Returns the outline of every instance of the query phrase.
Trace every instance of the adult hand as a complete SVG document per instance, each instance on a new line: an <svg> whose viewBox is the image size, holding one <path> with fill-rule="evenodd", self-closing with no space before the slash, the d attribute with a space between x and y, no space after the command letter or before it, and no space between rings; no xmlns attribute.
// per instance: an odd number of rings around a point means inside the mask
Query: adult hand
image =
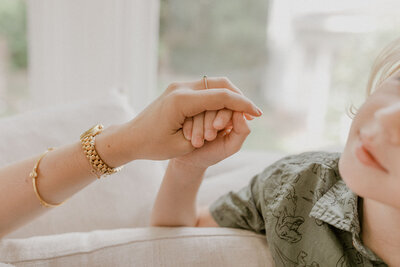
<svg viewBox="0 0 400 267"><path fill-rule="evenodd" d="M262 114L261 110L254 105L251 101L244 96L238 93L227 78L208 78L208 86L210 89L205 90L204 85L202 80L194 82L174 83L170 85L158 98L126 125L128 136L124 138L130 143L127 148L132 150L131 154L131 160L138 159L153 159L160 160L169 159L189 153L195 149L189 140L184 137L182 128L186 117L193 117L205 111L212 110L216 111L226 109L246 113L250 115L258 117Z"/></svg>
<svg viewBox="0 0 400 267"><path fill-rule="evenodd" d="M183 127L183 133L186 139L191 141L192 145L197 148L203 147L205 141L213 141L217 136L218 132L222 131L229 132L232 128L232 119L233 111L225 108L218 111L213 110L200 113L193 117L186 118ZM242 91L238 88L231 82L226 78L226 87L235 92L239 94L243 95ZM249 120L255 119L252 116L245 113L244 116Z"/></svg>
<svg viewBox="0 0 400 267"><path fill-rule="evenodd" d="M232 130L229 134L223 131L220 131L215 139L211 142L207 142L201 147L192 152L176 158L174 160L196 169L206 170L209 166L213 165L230 156L236 153L241 147L243 143L247 137L250 133L250 129L246 120L243 113L239 112L233 112L232 119Z"/></svg>

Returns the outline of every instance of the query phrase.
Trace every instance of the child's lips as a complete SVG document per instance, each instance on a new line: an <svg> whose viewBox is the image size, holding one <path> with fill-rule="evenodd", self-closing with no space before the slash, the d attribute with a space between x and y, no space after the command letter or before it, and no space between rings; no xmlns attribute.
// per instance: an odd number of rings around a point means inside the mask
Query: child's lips
<svg viewBox="0 0 400 267"><path fill-rule="evenodd" d="M387 169L382 166L382 165L375 156L370 145L362 140L362 138L360 138L360 142L357 146L355 150L355 154L360 161L362 163L367 166L370 166L378 169L387 173L388 173Z"/></svg>

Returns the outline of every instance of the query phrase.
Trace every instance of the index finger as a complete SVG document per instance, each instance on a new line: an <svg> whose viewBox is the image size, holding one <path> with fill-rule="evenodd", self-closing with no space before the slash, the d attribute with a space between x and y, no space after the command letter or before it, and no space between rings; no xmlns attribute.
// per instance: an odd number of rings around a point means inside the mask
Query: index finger
<svg viewBox="0 0 400 267"><path fill-rule="evenodd" d="M201 80L204 85L205 89L222 88L226 88L232 91L241 95L244 95L242 91L230 81L231 80L226 77L212 77L204 76L202 80ZM246 113L244 113L245 117L249 120L252 120L252 116ZM220 117L220 114L218 114L217 117Z"/></svg>
<svg viewBox="0 0 400 267"><path fill-rule="evenodd" d="M204 111L211 110L219 110L225 108L235 111L244 112L257 117L262 115L262 111L250 100L244 96L225 88L218 88L211 90L201 90L181 89L174 92L173 94L175 98L174 105L178 106L180 110L185 117L191 117Z"/></svg>
<svg viewBox="0 0 400 267"><path fill-rule="evenodd" d="M225 88L241 95L244 95L242 91L237 87L226 77L207 77L207 82L208 88L205 87L204 78L200 80L192 82L184 82L180 83L182 86L194 89L195 90L215 89L216 88Z"/></svg>

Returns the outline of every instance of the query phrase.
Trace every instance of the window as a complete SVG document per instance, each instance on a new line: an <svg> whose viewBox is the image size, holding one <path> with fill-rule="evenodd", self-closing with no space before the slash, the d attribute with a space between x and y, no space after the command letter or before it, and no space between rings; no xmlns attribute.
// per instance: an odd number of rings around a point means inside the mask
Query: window
<svg viewBox="0 0 400 267"><path fill-rule="evenodd" d="M24 104L28 96L27 71L27 37L26 14L26 3L22 0L2 0L0 3L0 116L5 116L17 113L21 110L23 110Z"/></svg>
<svg viewBox="0 0 400 267"><path fill-rule="evenodd" d="M312 0L282 0L276 1L254 0L245 1L233 0L228 2L205 0L196 2L181 0L161 0L158 85L159 91L164 90L170 82L200 79L203 74L210 76L227 76L251 99L264 110L264 116L251 122L252 132L245 144L244 148L275 150L285 152L298 152L313 149L338 149L344 145L351 121L346 112L352 103L357 107L363 102L365 95L365 88L373 60L384 46L399 35L399 23L396 12L400 6L394 1L370 1L350 0L346 1Z"/></svg>

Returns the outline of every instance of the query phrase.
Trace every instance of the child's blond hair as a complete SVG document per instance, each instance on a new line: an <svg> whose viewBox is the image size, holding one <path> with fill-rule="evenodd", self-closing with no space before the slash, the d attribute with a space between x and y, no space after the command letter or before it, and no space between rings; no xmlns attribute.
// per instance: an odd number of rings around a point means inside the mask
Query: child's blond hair
<svg viewBox="0 0 400 267"><path fill-rule="evenodd" d="M373 64L369 80L367 86L367 97L382 84L382 82L391 76L400 69L400 37L390 43L387 47L385 47L377 57Z"/></svg>
<svg viewBox="0 0 400 267"><path fill-rule="evenodd" d="M373 63L369 79L367 84L366 97L370 96L384 81L395 73L400 69L400 37L390 43L382 50ZM354 117L357 113L357 109L353 104L348 111L351 114L350 117Z"/></svg>

